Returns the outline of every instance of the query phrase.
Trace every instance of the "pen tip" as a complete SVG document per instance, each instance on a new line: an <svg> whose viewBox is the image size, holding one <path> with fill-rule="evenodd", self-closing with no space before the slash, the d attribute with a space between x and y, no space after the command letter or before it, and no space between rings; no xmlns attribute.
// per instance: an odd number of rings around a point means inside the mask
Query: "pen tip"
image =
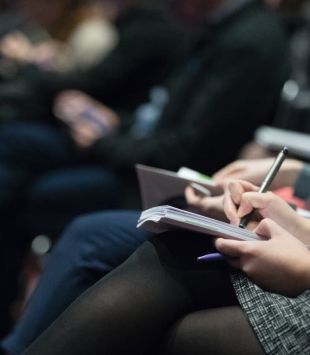
<svg viewBox="0 0 310 355"><path fill-rule="evenodd" d="M285 145L282 149L282 151L286 156L288 153L288 149Z"/></svg>

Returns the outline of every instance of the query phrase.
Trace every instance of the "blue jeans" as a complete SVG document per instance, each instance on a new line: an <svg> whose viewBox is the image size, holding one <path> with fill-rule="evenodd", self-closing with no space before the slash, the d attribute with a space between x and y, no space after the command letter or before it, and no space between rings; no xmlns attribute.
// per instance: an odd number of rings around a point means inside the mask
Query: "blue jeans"
<svg viewBox="0 0 310 355"><path fill-rule="evenodd" d="M95 213L78 218L68 227L53 250L39 283L24 313L13 332L2 343L2 347L11 354L21 354L25 348L49 326L65 308L83 292L107 273L116 267L129 257L132 252L151 235L146 232L135 227L140 213L131 211L120 211L116 212Z"/></svg>
<svg viewBox="0 0 310 355"><path fill-rule="evenodd" d="M99 165L90 164L74 146L68 134L59 128L45 124L15 122L7 124L0 124L0 219L9 214L12 219L26 225L32 234L60 232L65 225L74 217L80 214L107 208L114 208L120 185L117 177L109 170ZM8 230L12 227L10 222Z"/></svg>
<svg viewBox="0 0 310 355"><path fill-rule="evenodd" d="M80 214L115 207L120 185L115 174L101 166L89 165L85 158L75 148L68 134L59 128L46 124L13 122L0 125L0 277L2 284L0 295L0 337L5 334L9 326L9 306L16 294L17 284L17 277L26 248L30 239L39 234L58 235L69 221Z"/></svg>

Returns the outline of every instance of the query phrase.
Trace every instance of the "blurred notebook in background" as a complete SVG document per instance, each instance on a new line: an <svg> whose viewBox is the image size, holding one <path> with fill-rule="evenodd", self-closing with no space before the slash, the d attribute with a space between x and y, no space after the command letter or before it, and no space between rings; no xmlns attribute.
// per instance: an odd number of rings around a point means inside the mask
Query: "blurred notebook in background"
<svg viewBox="0 0 310 355"><path fill-rule="evenodd" d="M261 240L265 239L246 229L238 228L240 227L234 225L188 211L165 205L166 206L159 206L148 209L142 212L138 221L137 228L141 227L153 233L160 233L179 228L193 231L214 236L219 236L225 238L239 240L246 240L250 241L257 240Z"/></svg>
<svg viewBox="0 0 310 355"><path fill-rule="evenodd" d="M278 151L277 150L281 149L285 145L288 149L291 155L295 155L301 158L310 159L310 135L308 134L292 131L280 128L271 127L267 126L262 126L255 131L255 141L260 145L269 149Z"/></svg>
<svg viewBox="0 0 310 355"><path fill-rule="evenodd" d="M143 208L146 209L165 203L165 202L184 195L184 190L189 184L193 182L198 184L210 191L211 195L218 195L223 191L213 183L211 178L191 169L183 167L177 172L156 168L139 164L135 165L138 177Z"/></svg>

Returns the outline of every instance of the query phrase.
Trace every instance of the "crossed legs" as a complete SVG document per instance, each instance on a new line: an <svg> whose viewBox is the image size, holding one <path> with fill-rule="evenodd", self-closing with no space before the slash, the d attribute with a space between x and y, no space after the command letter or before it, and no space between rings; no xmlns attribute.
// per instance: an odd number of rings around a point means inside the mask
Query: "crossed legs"
<svg viewBox="0 0 310 355"><path fill-rule="evenodd" d="M70 355L95 354L179 354L264 354L236 299L230 279L228 267L224 262L203 265L196 263L196 256L213 248L206 237L192 233L175 232L162 235L145 243L124 263L102 279L75 301L28 349L25 354L29 355L44 354Z"/></svg>

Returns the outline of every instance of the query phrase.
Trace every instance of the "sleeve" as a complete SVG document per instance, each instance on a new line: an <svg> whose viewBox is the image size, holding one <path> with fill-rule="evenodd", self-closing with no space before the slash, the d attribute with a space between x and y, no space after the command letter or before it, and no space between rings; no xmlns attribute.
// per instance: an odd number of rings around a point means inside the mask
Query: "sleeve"
<svg viewBox="0 0 310 355"><path fill-rule="evenodd" d="M119 37L119 41L117 46L102 61L92 68L86 71L76 71L72 73L64 74L45 72L31 68L28 69L26 76L31 78L31 82L37 91L42 91L45 95L54 96L62 90L71 89L79 90L83 91L106 104L116 108L127 109L129 104L133 108L137 103L135 98L143 94L147 98L147 88L159 81L165 74L165 66L170 69L177 51L170 44L181 35L174 27L162 22L153 20L152 22L134 23L128 26Z"/></svg>
<svg viewBox="0 0 310 355"><path fill-rule="evenodd" d="M254 128L270 114L271 108L277 101L283 79L275 80L271 78L276 76L272 71L277 69L253 48L226 48L209 53L194 84L185 88L183 95L172 96L167 109L161 120L173 120L174 124L156 132L152 137L141 141L135 141L128 135L115 140L98 143L97 154L108 155L111 164L125 164L129 166L136 162L155 164L163 167L176 168L186 162L205 161L206 172L211 173L234 158L238 151L245 142L251 138ZM281 68L281 63L277 63L278 68Z"/></svg>
<svg viewBox="0 0 310 355"><path fill-rule="evenodd" d="M310 165L308 164L304 164L303 168L296 182L294 187L295 189L295 196L296 196L302 199L308 199L310 196Z"/></svg>

